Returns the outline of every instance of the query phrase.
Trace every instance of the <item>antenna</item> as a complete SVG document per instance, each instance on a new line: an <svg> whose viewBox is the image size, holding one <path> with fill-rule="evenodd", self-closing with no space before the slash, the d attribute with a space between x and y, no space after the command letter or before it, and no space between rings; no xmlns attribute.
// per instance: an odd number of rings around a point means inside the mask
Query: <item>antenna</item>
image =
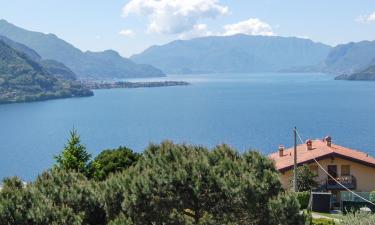
<svg viewBox="0 0 375 225"><path fill-rule="evenodd" d="M294 132L294 180L293 184L294 192L298 192L298 188L297 173L297 127L294 127L293 134Z"/></svg>

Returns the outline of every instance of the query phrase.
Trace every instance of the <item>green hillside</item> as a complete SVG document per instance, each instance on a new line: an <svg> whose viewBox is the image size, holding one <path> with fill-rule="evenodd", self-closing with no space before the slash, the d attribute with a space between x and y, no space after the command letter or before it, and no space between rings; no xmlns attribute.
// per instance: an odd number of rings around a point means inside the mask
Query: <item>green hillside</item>
<svg viewBox="0 0 375 225"><path fill-rule="evenodd" d="M79 82L59 78L48 73L43 66L29 58L27 55L22 52L16 50L8 45L3 41L0 40L0 103L24 102L60 98L80 96L89 96L93 94L92 91L82 87Z"/></svg>

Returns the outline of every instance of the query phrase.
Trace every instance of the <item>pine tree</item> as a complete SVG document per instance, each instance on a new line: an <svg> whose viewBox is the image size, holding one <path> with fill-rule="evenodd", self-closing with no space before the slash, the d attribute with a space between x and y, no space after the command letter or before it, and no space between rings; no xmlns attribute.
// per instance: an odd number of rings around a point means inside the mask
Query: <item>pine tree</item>
<svg viewBox="0 0 375 225"><path fill-rule="evenodd" d="M80 137L75 129L73 129L70 133L70 137L61 154L55 157L57 164L56 166L61 169L67 170L71 170L77 172L83 173L87 173L88 165L88 163L92 155L88 153L85 146L81 144Z"/></svg>

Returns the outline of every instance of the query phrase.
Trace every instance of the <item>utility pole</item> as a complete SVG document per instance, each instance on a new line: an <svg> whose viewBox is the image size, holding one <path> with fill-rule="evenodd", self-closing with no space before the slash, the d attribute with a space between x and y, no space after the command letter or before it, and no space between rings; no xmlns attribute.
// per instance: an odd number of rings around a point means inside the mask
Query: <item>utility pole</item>
<svg viewBox="0 0 375 225"><path fill-rule="evenodd" d="M298 192L298 188L297 173L297 129L298 128L294 127L294 180L293 184L294 192Z"/></svg>

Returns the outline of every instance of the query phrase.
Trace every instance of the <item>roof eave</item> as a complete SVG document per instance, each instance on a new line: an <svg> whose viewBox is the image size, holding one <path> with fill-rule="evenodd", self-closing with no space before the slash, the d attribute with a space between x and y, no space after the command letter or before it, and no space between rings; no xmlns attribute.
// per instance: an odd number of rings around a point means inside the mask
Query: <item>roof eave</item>
<svg viewBox="0 0 375 225"><path fill-rule="evenodd" d="M367 162L360 159L355 158L337 153L338 152L329 152L331 153L314 158L318 161L327 158L332 157L336 157L348 160L354 162L371 167L375 168L375 164L373 163ZM295 165L292 165L278 169L279 172L285 172L292 169L294 166ZM308 164L316 161L314 159L310 159L302 162L300 162L296 165L300 166L304 164Z"/></svg>

